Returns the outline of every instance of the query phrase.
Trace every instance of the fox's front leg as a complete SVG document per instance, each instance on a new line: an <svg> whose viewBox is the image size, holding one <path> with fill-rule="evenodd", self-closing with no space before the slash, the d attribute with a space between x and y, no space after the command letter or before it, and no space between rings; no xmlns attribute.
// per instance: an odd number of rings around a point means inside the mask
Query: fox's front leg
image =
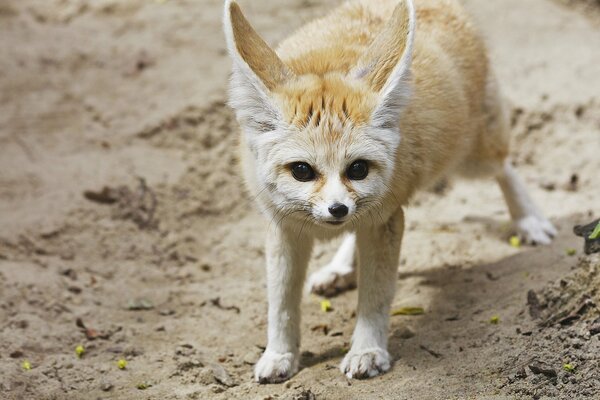
<svg viewBox="0 0 600 400"><path fill-rule="evenodd" d="M268 301L268 343L265 351L255 367L255 379L261 383L272 383L285 381L295 374L298 368L300 339L300 305L304 280L312 246L313 239L307 235L301 236L295 231L281 227L274 227L269 231L266 244Z"/></svg>
<svg viewBox="0 0 600 400"><path fill-rule="evenodd" d="M357 322L353 336L351 349L343 359L340 369L347 377L360 379L376 376L390 369L391 363L390 356L387 350L387 340L390 309L394 294L397 278L397 270L401 240L404 228L404 217L402 209L399 209L386 224L378 226L359 229L357 236L358 251L360 259L358 271L358 303Z"/></svg>

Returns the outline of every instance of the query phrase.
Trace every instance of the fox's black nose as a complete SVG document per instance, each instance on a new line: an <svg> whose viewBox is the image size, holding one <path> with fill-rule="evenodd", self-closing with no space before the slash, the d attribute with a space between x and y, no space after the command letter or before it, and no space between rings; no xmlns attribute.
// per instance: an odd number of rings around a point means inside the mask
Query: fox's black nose
<svg viewBox="0 0 600 400"><path fill-rule="evenodd" d="M341 203L336 203L331 206L328 209L331 214L332 215L337 218L341 218L347 215L349 210L347 206Z"/></svg>

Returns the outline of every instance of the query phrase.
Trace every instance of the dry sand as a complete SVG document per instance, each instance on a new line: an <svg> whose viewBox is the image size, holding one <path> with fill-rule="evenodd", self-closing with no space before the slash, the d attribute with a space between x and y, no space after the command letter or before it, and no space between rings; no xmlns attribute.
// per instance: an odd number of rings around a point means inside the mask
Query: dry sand
<svg viewBox="0 0 600 400"><path fill-rule="evenodd" d="M572 235L572 226L600 216L600 24L594 1L581 8L545 0L466 0L487 39L504 92L513 109L515 161L536 200L561 231L552 247L515 249L508 245L508 216L499 191L492 182L453 182L444 195L427 192L416 197L410 207L394 306L424 306L425 316L393 317L389 345L396 364L389 374L367 381L348 381L337 369L354 324L355 290L332 299L333 313L322 313L314 295L303 299L303 369L285 385L259 385L252 381L252 368L266 342L263 236L267 225L242 190L235 163L236 122L224 104L229 67L220 26L221 0L96 0L2 0L0 10L0 398L5 399L314 399L410 399L599 398L599 336L589 333L598 311L591 305L576 322L539 328L542 318L570 311L585 292L597 299L599 258L582 256L582 240ZM253 23L269 42L275 42L330 7L332 2L309 0L241 1ZM335 242L318 246L310 268L315 269L330 258ZM527 292L539 293L541 316L535 322L527 310ZM532 373L530 363L547 362L557 377ZM107 205L83 197L85 190L99 191L106 186L113 188L97 198ZM561 370L567 361L577 365L574 374ZM80 360L73 351L79 343L87 350ZM119 370L115 364L120 357L128 360L127 369ZM20 367L26 358L33 367L27 372ZM568 248L578 249L575 257L565 254ZM497 326L488 322L493 316L500 317Z"/></svg>

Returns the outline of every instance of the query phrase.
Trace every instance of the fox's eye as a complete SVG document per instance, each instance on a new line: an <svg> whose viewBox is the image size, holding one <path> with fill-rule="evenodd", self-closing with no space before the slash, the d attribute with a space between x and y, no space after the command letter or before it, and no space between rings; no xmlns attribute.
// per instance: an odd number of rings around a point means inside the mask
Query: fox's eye
<svg viewBox="0 0 600 400"><path fill-rule="evenodd" d="M304 162L296 162L289 165L293 176L296 180L303 182L312 181L315 177L315 173L311 166Z"/></svg>
<svg viewBox="0 0 600 400"><path fill-rule="evenodd" d="M368 174L368 163L363 160L357 160L351 164L348 168L346 172L348 178L352 180L362 180L366 178Z"/></svg>

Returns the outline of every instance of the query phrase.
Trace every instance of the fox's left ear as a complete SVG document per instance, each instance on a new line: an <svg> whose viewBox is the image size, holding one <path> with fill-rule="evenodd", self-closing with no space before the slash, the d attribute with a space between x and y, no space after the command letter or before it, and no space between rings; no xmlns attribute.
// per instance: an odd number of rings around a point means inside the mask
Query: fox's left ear
<svg viewBox="0 0 600 400"><path fill-rule="evenodd" d="M241 121L257 132L266 132L274 129L273 125L281 116L270 95L271 91L292 77L292 73L276 54L255 31L244 16L236 1L225 0L224 29L229 53L233 61L233 69L230 96L230 104Z"/></svg>
<svg viewBox="0 0 600 400"><path fill-rule="evenodd" d="M413 0L402 0L396 7L392 15L383 29L360 58L357 64L350 72L351 76L365 81L374 92L378 93L377 105L372 115L371 119L374 126L387 128L397 126L401 109L407 102L411 94L410 75L416 19Z"/></svg>

